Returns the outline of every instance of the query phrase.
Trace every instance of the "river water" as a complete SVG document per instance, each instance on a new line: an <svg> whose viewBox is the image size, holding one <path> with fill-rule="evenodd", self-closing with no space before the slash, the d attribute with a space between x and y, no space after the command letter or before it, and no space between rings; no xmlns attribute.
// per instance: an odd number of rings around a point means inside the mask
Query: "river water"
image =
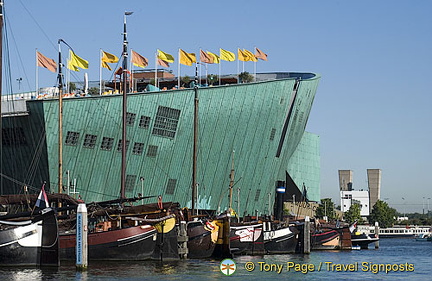
<svg viewBox="0 0 432 281"><path fill-rule="evenodd" d="M266 279L305 280L402 280L408 278L415 278L415 280L432 280L431 270L432 258L432 242L420 242L413 239L381 239L379 249L375 249L372 243L367 250L337 251L315 251L308 255L293 254L289 255L245 256L234 258L235 266L235 272L228 276L221 272L221 260L185 260L174 262L90 262L87 272L77 272L74 263L64 263L57 269L0 268L0 280L198 280L235 280L262 281ZM231 261L224 261L225 265Z"/></svg>

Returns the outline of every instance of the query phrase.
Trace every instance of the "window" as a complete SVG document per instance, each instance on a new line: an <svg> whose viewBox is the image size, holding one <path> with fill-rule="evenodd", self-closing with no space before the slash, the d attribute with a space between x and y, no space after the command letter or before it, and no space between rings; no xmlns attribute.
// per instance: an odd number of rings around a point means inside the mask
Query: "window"
<svg viewBox="0 0 432 281"><path fill-rule="evenodd" d="M274 128L272 128L270 136L270 140L273 141L276 133L276 129Z"/></svg>
<svg viewBox="0 0 432 281"><path fill-rule="evenodd" d="M135 185L137 177L136 175L126 175L125 190L127 192L133 192Z"/></svg>
<svg viewBox="0 0 432 281"><path fill-rule="evenodd" d="M134 142L134 145L132 153L136 155L141 155L143 153L144 143L140 143L136 142L135 144Z"/></svg>
<svg viewBox="0 0 432 281"><path fill-rule="evenodd" d="M141 116L139 124L139 128L148 129L150 125L150 122L151 118L147 116Z"/></svg>
<svg viewBox="0 0 432 281"><path fill-rule="evenodd" d="M67 134L65 144L67 145L76 146L78 142L78 140L80 133L78 132L68 131Z"/></svg>
<svg viewBox="0 0 432 281"><path fill-rule="evenodd" d="M132 113L128 113L130 112L126 113L126 124L130 126L133 126L134 123L136 118L136 114Z"/></svg>
<svg viewBox="0 0 432 281"><path fill-rule="evenodd" d="M174 179L169 179L167 184L166 193L167 194L172 194L170 195L174 194L175 189L176 185L176 181L178 180Z"/></svg>
<svg viewBox="0 0 432 281"><path fill-rule="evenodd" d="M122 152L122 148L123 142L122 140L119 140L117 147L117 151L120 152ZM128 149L130 141L127 140L126 143L126 152Z"/></svg>
<svg viewBox="0 0 432 281"><path fill-rule="evenodd" d="M258 201L259 200L259 196L260 196L261 189L257 189L255 196L255 201Z"/></svg>
<svg viewBox="0 0 432 281"><path fill-rule="evenodd" d="M87 148L94 148L96 143L97 137L96 135L86 134L85 137L83 146Z"/></svg>
<svg viewBox="0 0 432 281"><path fill-rule="evenodd" d="M113 145L114 141L114 139L112 138L107 137L103 137L101 145L101 149L103 150L107 150L108 151L112 150Z"/></svg>
<svg viewBox="0 0 432 281"><path fill-rule="evenodd" d="M175 109L167 107L159 106L156 116L155 123L151 134L169 138L174 138L175 136L178 123L180 114L180 110Z"/></svg>
<svg viewBox="0 0 432 281"><path fill-rule="evenodd" d="M158 146L150 145L148 146L147 155L149 157L156 157L158 148Z"/></svg>
<svg viewBox="0 0 432 281"><path fill-rule="evenodd" d="M23 128L19 127L15 128L3 128L2 131L2 144L6 146L17 145L25 145L27 144Z"/></svg>

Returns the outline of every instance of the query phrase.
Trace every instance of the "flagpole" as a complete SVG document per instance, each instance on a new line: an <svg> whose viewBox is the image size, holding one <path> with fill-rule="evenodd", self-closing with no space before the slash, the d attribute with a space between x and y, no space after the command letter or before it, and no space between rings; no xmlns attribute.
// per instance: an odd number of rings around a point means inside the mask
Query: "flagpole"
<svg viewBox="0 0 432 281"><path fill-rule="evenodd" d="M218 78L219 82L219 85L221 85L221 67L222 61L220 58L219 63L219 80Z"/></svg>
<svg viewBox="0 0 432 281"><path fill-rule="evenodd" d="M99 78L100 85L99 94L102 95L102 49L100 47L100 69L99 74L100 74L99 76L100 80Z"/></svg>
<svg viewBox="0 0 432 281"><path fill-rule="evenodd" d="M254 80L256 83L256 65L258 60L257 58L257 61L254 61ZM256 51L256 47L254 47L255 49L255 53Z"/></svg>
<svg viewBox="0 0 432 281"><path fill-rule="evenodd" d="M36 84L36 98L39 94L38 85L38 61L37 52L37 48L35 49L36 63L36 69L35 73L36 77L35 76L36 80L35 82Z"/></svg>
<svg viewBox="0 0 432 281"><path fill-rule="evenodd" d="M134 50L130 49L131 53L130 51L131 55L131 59L129 63L130 67L129 67L131 70L131 91L133 94L134 90L134 84L133 75L133 71L132 66L133 68L132 59L132 51Z"/></svg>
<svg viewBox="0 0 432 281"><path fill-rule="evenodd" d="M239 58L239 52L240 54L239 49L238 47L237 62L237 82L239 85L239 73L240 69L239 62L240 61Z"/></svg>
<svg viewBox="0 0 432 281"><path fill-rule="evenodd" d="M180 47L178 50L178 89L180 89Z"/></svg>
<svg viewBox="0 0 432 281"><path fill-rule="evenodd" d="M157 61L158 57L157 56L157 51L155 54L155 85L153 86L157 87L157 63L158 65Z"/></svg>

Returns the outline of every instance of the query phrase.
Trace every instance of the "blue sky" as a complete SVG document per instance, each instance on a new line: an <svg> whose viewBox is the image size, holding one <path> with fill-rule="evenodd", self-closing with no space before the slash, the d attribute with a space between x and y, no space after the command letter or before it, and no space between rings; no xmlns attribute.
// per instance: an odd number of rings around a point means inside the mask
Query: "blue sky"
<svg viewBox="0 0 432 281"><path fill-rule="evenodd" d="M311 132L321 135L321 198L331 197L339 205L338 169L350 169L354 171L354 189L367 189L366 168L382 168L382 184L381 197L401 212L412 211L422 212L423 201L427 210L428 198L432 198L431 170L432 148L432 81L430 77L432 73L432 1L423 0L411 1L318 1L203 1L83 1L49 0L41 1L19 0L5 0L11 70L11 84L14 92L35 90L35 48L47 56L57 60L57 40L61 38L74 48L76 53L90 62L89 80L99 80L99 48L120 56L122 47L123 11L135 11L128 19L128 36L130 47L150 60L150 67L154 67L154 54L157 48L176 56L178 48L197 53L200 48L217 53L219 48L234 51L239 47L251 50L256 46L268 54L268 62L257 62L257 72L286 71L316 72L322 76L307 128ZM57 76L45 69L39 68L39 86L55 86ZM236 73L237 62L222 64L222 73ZM193 67L181 66L182 74L193 75ZM84 75L82 70L71 79L81 81ZM253 73L253 63L245 63L245 70ZM218 66L209 66L209 73L218 73ZM108 80L112 74L104 69L103 78ZM177 74L177 63L170 68ZM19 85L17 78L24 78Z"/></svg>

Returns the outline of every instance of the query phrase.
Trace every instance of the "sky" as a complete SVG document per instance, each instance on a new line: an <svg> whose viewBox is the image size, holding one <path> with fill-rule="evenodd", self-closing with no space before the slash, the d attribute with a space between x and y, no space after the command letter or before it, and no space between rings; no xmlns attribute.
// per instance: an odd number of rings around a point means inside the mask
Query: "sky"
<svg viewBox="0 0 432 281"><path fill-rule="evenodd" d="M99 80L99 49L120 56L122 49L123 16L125 11L134 11L127 19L129 47L149 59L150 68L154 67L154 53L158 49L176 56L178 48L196 54L201 48L218 54L219 47L236 53L237 48L252 50L257 47L268 54L268 62L258 61L257 72L298 71L318 73L321 78L306 130L320 136L321 178L321 198L332 198L336 205L340 204L339 193L338 170L354 170L353 189L367 189L367 169L382 169L381 199L402 213L432 210L432 125L432 16L432 1L425 0L409 1L385 0L344 1L328 0L290 1L221 0L213 2L178 0L153 1L133 0L126 1L4 0L11 80L4 82L3 91L23 92L35 90L37 71L39 87L56 86L56 74L35 66L35 48L46 56L58 60L58 40L62 39L72 47L77 55L89 61L89 69L72 74L71 81L82 81L86 71L91 81ZM222 74L236 73L239 67L236 62L223 62ZM194 76L194 67L181 66L181 75ZM243 70L253 73L253 63L246 62ZM105 68L102 73L104 79L110 79L113 75ZM218 66L209 66L208 72L218 74ZM62 43L63 61L67 53L67 47ZM176 75L179 67L175 63L170 68Z"/></svg>

